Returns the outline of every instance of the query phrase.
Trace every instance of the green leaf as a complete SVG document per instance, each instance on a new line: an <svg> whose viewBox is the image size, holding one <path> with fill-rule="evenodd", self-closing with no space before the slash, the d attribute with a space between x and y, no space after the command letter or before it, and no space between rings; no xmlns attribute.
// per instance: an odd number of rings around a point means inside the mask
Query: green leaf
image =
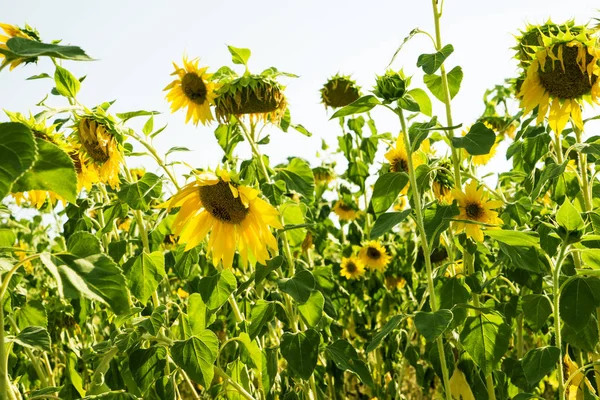
<svg viewBox="0 0 600 400"><path fill-rule="evenodd" d="M3 199L10 192L14 182L26 172L35 162L37 155L36 144L31 130L26 126L20 123L9 122L7 123L0 123L0 160L2 160L2 168L0 168L0 199Z"/></svg>
<svg viewBox="0 0 600 400"><path fill-rule="evenodd" d="M423 79L425 84L430 91L436 98L442 102L445 102L445 97L442 84L442 78L438 75L433 74L429 75L424 75ZM461 66L455 66L447 75L449 91L451 99L454 98L459 91L460 87L463 77L463 72Z"/></svg>
<svg viewBox="0 0 600 400"><path fill-rule="evenodd" d="M13 247L17 239L16 233L11 229L7 229L3 228L4 229L0 229L0 247Z"/></svg>
<svg viewBox="0 0 600 400"><path fill-rule="evenodd" d="M580 253L583 262L585 266L591 268L596 269L600 269L600 249L585 249Z"/></svg>
<svg viewBox="0 0 600 400"><path fill-rule="evenodd" d="M361 97L348 105L336 111L329 120L336 118L343 117L350 115L362 113L369 111L377 105L382 104L375 96L371 95L367 95L362 97Z"/></svg>
<svg viewBox="0 0 600 400"><path fill-rule="evenodd" d="M117 113L116 116L122 120L124 122L132 118L142 116L150 116L158 114L161 114L157 111L153 111L139 110L138 111L134 111L122 113Z"/></svg>
<svg viewBox="0 0 600 400"><path fill-rule="evenodd" d="M459 210L456 204L442 205L436 204L424 211L424 220L425 230L428 241L433 247L437 247L440 234L448 228L450 224L449 220L459 214Z"/></svg>
<svg viewBox="0 0 600 400"><path fill-rule="evenodd" d="M199 291L209 310L214 311L220 308L224 304L226 303L229 297L237 287L237 281L234 274L229 270L224 270L214 275L202 278L199 285Z"/></svg>
<svg viewBox="0 0 600 400"><path fill-rule="evenodd" d="M262 373L262 366L263 358L262 353L258 345L256 340L252 340L248 334L242 331L237 339L237 340L243 344L252 362L259 373Z"/></svg>
<svg viewBox="0 0 600 400"><path fill-rule="evenodd" d="M15 320L19 329L22 330L28 327L33 326L38 326L42 327L47 328L48 322L46 311L41 301L36 300L32 300L27 302L24 306L16 309L14 314Z"/></svg>
<svg viewBox="0 0 600 400"><path fill-rule="evenodd" d="M83 61L89 61L93 60L80 48L76 46L64 46L53 44L40 43L40 42L18 37L11 37L6 43L8 50L14 55L25 58L29 58L43 56L72 60Z"/></svg>
<svg viewBox="0 0 600 400"><path fill-rule="evenodd" d="M584 222L579 212L573 205L567 197L559 209L556 215L556 220L558 224L566 230L570 232L577 231L584 227Z"/></svg>
<svg viewBox="0 0 600 400"><path fill-rule="evenodd" d="M389 319L382 329L377 334L373 336L372 340L369 343L366 349L366 352L370 352L376 349L381 343L392 331L398 327L403 318L403 315L395 315Z"/></svg>
<svg viewBox="0 0 600 400"><path fill-rule="evenodd" d="M207 307L199 293L194 293L189 296L188 300L188 304L187 313L189 317L189 322L191 330L192 335L196 335L199 334L207 328Z"/></svg>
<svg viewBox="0 0 600 400"><path fill-rule="evenodd" d="M435 53L429 54L421 54L418 58L417 63L417 67L422 67L423 71L427 74L432 74L437 71L446 59L453 53L454 49L452 45L448 44L441 49Z"/></svg>
<svg viewBox="0 0 600 400"><path fill-rule="evenodd" d="M414 102L418 105L418 111L427 116L432 116L432 104L430 98L424 90L416 88L407 92L404 97L410 96Z"/></svg>
<svg viewBox="0 0 600 400"><path fill-rule="evenodd" d="M152 115L143 126L142 131L146 137L147 136L154 130L154 116Z"/></svg>
<svg viewBox="0 0 600 400"><path fill-rule="evenodd" d="M449 328L453 319L453 315L452 311L446 309L442 309L435 312L417 312L414 317L414 322L417 329L422 336L429 342L433 342Z"/></svg>
<svg viewBox="0 0 600 400"><path fill-rule="evenodd" d="M239 64L247 66L247 63L251 55L251 51L249 49L245 48L237 48L233 46L228 45L228 48L232 56L232 62L235 64Z"/></svg>
<svg viewBox="0 0 600 400"><path fill-rule="evenodd" d="M171 354L174 362L187 373L192 380L200 384L206 388L210 388L214 374L214 363L217 357L218 351L218 339L214 333L209 330L205 330L201 334L184 341L175 341L171 349Z"/></svg>
<svg viewBox="0 0 600 400"><path fill-rule="evenodd" d="M405 220L408 215L410 215L411 211L410 209L399 212L394 212L384 213L379 216L376 220L372 229L370 233L370 238L374 239L379 237L386 233L390 232L396 225Z"/></svg>
<svg viewBox="0 0 600 400"><path fill-rule="evenodd" d="M144 395L148 390L162 374L165 368L167 360L166 361L167 352L165 347L159 347L155 346L147 349L138 349L132 352L129 356L129 368L134 379L138 387Z"/></svg>
<svg viewBox="0 0 600 400"><path fill-rule="evenodd" d="M225 158L231 159L234 151L238 143L245 141L240 129L239 124L221 124L215 129L214 133L219 145L225 153Z"/></svg>
<svg viewBox="0 0 600 400"><path fill-rule="evenodd" d="M343 371L349 370L358 376L365 385L372 387L374 386L372 377L368 367L364 361L360 359L356 351L351 344L344 340L338 340L327 347L326 351L330 358L333 360L337 367Z"/></svg>
<svg viewBox="0 0 600 400"><path fill-rule="evenodd" d="M54 144L42 139L36 138L36 142L38 151L38 157L32 167L19 178L15 183L12 189L13 192L23 192L31 190L40 190L53 192L70 202L75 203L77 195L77 177L71 157L59 147Z"/></svg>
<svg viewBox="0 0 600 400"><path fill-rule="evenodd" d="M314 199L314 194L315 184L313 172L309 164L305 161L299 158L293 158L285 168L278 168L275 176L273 180L276 181L280 180L284 181L287 187L288 191L292 190L302 195L307 200L311 203Z"/></svg>
<svg viewBox="0 0 600 400"><path fill-rule="evenodd" d="M275 303L270 301L258 300L251 310L250 317L250 324L248 328L248 333L252 339L256 338L260 333L265 325L272 321L275 315Z"/></svg>
<svg viewBox="0 0 600 400"><path fill-rule="evenodd" d="M522 366L525 377L530 386L535 386L555 368L560 358L560 352L559 348L551 346L546 346L528 351L524 358L520 361Z"/></svg>
<svg viewBox="0 0 600 400"><path fill-rule="evenodd" d="M32 348L37 348L49 353L52 352L50 336L46 328L39 326L29 326L20 331L15 337L6 338L22 346Z"/></svg>
<svg viewBox="0 0 600 400"><path fill-rule="evenodd" d="M306 303L298 305L298 310L301 316L307 325L312 328L316 326L319 322L323 314L325 300L323 295L319 290L314 290L311 294L309 298Z"/></svg>
<svg viewBox="0 0 600 400"><path fill-rule="evenodd" d="M67 248L70 253L75 255L81 258L84 258L93 255L102 253L102 250L100 240L94 235L88 232L82 231L77 231L70 236L67 241Z"/></svg>
<svg viewBox="0 0 600 400"><path fill-rule="evenodd" d="M312 292L315 288L315 280L311 272L307 270L303 270L296 273L292 278L279 280L278 284L280 289L281 290L291 296L297 303L306 303L310 297Z"/></svg>
<svg viewBox="0 0 600 400"><path fill-rule="evenodd" d="M572 280L565 285L561 292L560 299L560 316L564 321L577 331L582 330L587 324L592 314L596 309L596 305L594 293L585 278L577 277Z"/></svg>
<svg viewBox="0 0 600 400"><path fill-rule="evenodd" d="M438 297L439 301L439 308L442 309L452 310L453 315L453 319L451 322L451 327L457 327L467 318L467 309L455 307L458 304L467 303L470 297L470 293L463 283L458 278L454 277L445 281L440 288Z"/></svg>
<svg viewBox="0 0 600 400"><path fill-rule="evenodd" d="M502 358L508 349L509 341L511 334L511 329L504 321L502 317L494 314L479 314L481 315L468 317L460 334L460 341L477 366L479 366L486 377L490 375Z"/></svg>
<svg viewBox="0 0 600 400"><path fill-rule="evenodd" d="M522 301L522 307L525 321L533 331L538 331L548 322L548 318L552 312L552 306L549 299L545 296L537 294L524 295Z"/></svg>
<svg viewBox="0 0 600 400"><path fill-rule="evenodd" d="M489 153L496 140L496 137L493 130L488 128L482 123L475 123L464 137L452 137L452 145L457 148L464 148L470 155L485 155Z"/></svg>
<svg viewBox="0 0 600 400"><path fill-rule="evenodd" d="M149 254L145 252L137 256L133 264L127 273L131 293L143 304L147 304L146 303L158 286L161 281L166 278L164 262L164 255L160 250Z"/></svg>
<svg viewBox="0 0 600 400"><path fill-rule="evenodd" d="M173 266L173 270L177 275L180 279L185 280L189 278L195 265L199 263L199 252L197 248L194 248L188 251L185 251L185 246L180 244L175 252L175 265Z"/></svg>
<svg viewBox="0 0 600 400"><path fill-rule="evenodd" d="M299 124L295 124L291 125L291 127L298 132L304 135L304 136L311 137L312 135L312 133L306 129L303 125Z"/></svg>
<svg viewBox="0 0 600 400"><path fill-rule="evenodd" d="M371 200L371 204L376 215L378 215L388 210L390 206L394 203L402 189L405 187L409 180L408 175L402 172L389 172L380 176L375 183Z"/></svg>
<svg viewBox="0 0 600 400"><path fill-rule="evenodd" d="M491 238L510 246L527 247L533 247L540 248L540 240L539 235L535 232L529 232L509 230L489 230L485 232Z"/></svg>
<svg viewBox="0 0 600 400"><path fill-rule="evenodd" d="M56 65L54 77L56 88L59 94L66 97L75 98L80 88L80 83L78 79L74 76L66 69Z"/></svg>
<svg viewBox="0 0 600 400"><path fill-rule="evenodd" d="M70 254L64 254L53 256L45 252L40 259L56 280L58 292L60 296L68 295L72 298L78 298L80 294L89 299L108 304L117 315L129 313L129 295L125 278L119 266L109 257L103 254L99 254L83 258L79 258Z"/></svg>
<svg viewBox="0 0 600 400"><path fill-rule="evenodd" d="M281 353L288 363L288 366L294 374L303 379L308 380L312 374L316 366L319 351L320 337L319 333L312 329L306 331L294 333L287 332L283 334L281 342Z"/></svg>
<svg viewBox="0 0 600 400"><path fill-rule="evenodd" d="M147 211L149 209L151 201L158 198L162 195L162 179L153 173L145 173L139 181L129 184L125 184L117 194L118 198L135 210Z"/></svg>

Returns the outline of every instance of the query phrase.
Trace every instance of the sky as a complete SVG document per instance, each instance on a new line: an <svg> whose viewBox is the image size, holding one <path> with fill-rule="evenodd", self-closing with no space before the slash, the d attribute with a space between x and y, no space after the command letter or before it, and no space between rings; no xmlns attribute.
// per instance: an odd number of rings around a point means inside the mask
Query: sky
<svg viewBox="0 0 600 400"><path fill-rule="evenodd" d="M198 167L216 167L223 154L213 134L216 126L186 125L183 111L171 115L163 89L172 80L173 61L180 63L183 55L200 58L200 63L215 71L222 65L232 65L227 45L251 48L250 70L257 73L270 66L299 75L297 79L282 79L290 107L293 123L300 123L314 134L310 138L293 131L286 133L271 129L271 143L262 147L274 164L294 155L314 161L323 139L334 147L340 127L320 103L319 90L328 78L338 72L351 75L367 94L372 88L376 74L382 74L400 43L414 27L435 34L430 1L333 0L273 1L121 1L109 0L89 2L36 0L15 2L2 9L1 22L19 25L29 24L38 29L44 40L62 39L64 44L78 45L98 61L90 62L67 61L62 64L78 77L87 75L77 99L89 107L106 101L117 100L110 111L154 110L163 113L155 118L155 126L169 125L154 141L159 152L165 152L172 146L186 146L194 151L175 156ZM485 90L517 74L517 62L513 57L514 35L528 23L543 23L549 18L558 23L574 17L577 23L585 23L600 15L598 0L554 0L446 0L441 28L444 44L453 44L455 51L446 61L448 69L460 64L464 72L462 87L452 104L455 124L471 125L483 111L482 97ZM53 87L51 79L26 81L27 77L45 72L53 75L54 68L49 60L43 59L38 64L0 72L0 108L27 113L41 111L34 107ZM419 54L435 52L427 36L421 35L408 43L392 65L394 69L403 68L406 74L413 75L413 86L425 88L416 60ZM373 112L379 132L399 133L398 122L388 110ZM487 171L506 169L508 164L499 156L487 167ZM443 106L432 96L434 112L445 122ZM149 160L133 159L128 161L131 167L143 164L154 170ZM65 98L51 96L47 104L65 105ZM249 157L248 145L238 145L240 156ZM131 126L139 128L146 120L141 119ZM0 114L0 121L8 119Z"/></svg>

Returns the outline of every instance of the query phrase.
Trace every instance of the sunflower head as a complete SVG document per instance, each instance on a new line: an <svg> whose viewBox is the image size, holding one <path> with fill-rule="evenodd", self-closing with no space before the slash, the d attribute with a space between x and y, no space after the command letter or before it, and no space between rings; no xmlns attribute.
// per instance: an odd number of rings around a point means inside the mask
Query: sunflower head
<svg viewBox="0 0 600 400"><path fill-rule="evenodd" d="M407 283L405 279L404 278L391 275L389 275L385 277L385 285L388 290L400 290L405 287Z"/></svg>
<svg viewBox="0 0 600 400"><path fill-rule="evenodd" d="M214 104L216 84L211 80L212 74L207 73L208 67L199 67L199 59L189 60L185 55L183 58L183 67L179 67L177 64L173 63L175 70L171 75L178 77L168 85L163 91L168 91L166 98L171 104L171 112L173 113L182 108L187 108L186 118L185 122L188 123L191 119L196 126L200 122L205 125L214 119L210 107Z"/></svg>
<svg viewBox="0 0 600 400"><path fill-rule="evenodd" d="M568 21L563 24L556 24L549 20L549 21L542 25L534 25L528 24L525 30L521 31L519 36L516 37L517 45L514 49L516 52L516 58L520 60L520 64L525 69L535 57L536 49L540 47L544 46L544 37L553 35L555 36L562 32L569 31L576 34L586 29L581 26L576 26L573 20Z"/></svg>
<svg viewBox="0 0 600 400"><path fill-rule="evenodd" d="M326 107L337 108L343 107L353 102L361 96L360 89L350 77L336 74L326 82L321 90L320 89L322 102Z"/></svg>
<svg viewBox="0 0 600 400"><path fill-rule="evenodd" d="M362 247L359 253L359 257L363 264L369 268L373 270L377 270L383 272L387 267L390 261L391 257L387 253L386 249L381 244L376 241L369 241Z"/></svg>
<svg viewBox="0 0 600 400"><path fill-rule="evenodd" d="M14 37L18 37L34 41L40 42L39 32L28 25L23 28L4 23L0 23L0 28L5 33L0 35L0 58L4 58L4 60L0 66L0 70L7 65L10 65L10 71L22 63L28 64L37 62L38 57L29 57L25 58L21 57L15 57L13 53L8 49L7 42Z"/></svg>
<svg viewBox="0 0 600 400"><path fill-rule="evenodd" d="M247 114L251 121L261 119L265 122L273 122L277 123L283 116L287 107L287 102L283 92L283 88L275 79L262 75L245 75L225 83L217 92L217 96L215 100L217 120L222 123L227 123L232 115L239 118Z"/></svg>
<svg viewBox="0 0 600 400"><path fill-rule="evenodd" d="M398 100L403 97L410 82L409 78L405 77L403 71L396 72L388 69L384 75L376 77L376 85L373 92L379 98L383 99L384 103L388 104Z"/></svg>
<svg viewBox="0 0 600 400"><path fill-rule="evenodd" d="M489 200L488 194L484 192L483 186L478 188L476 180L471 180L464 192L457 188L453 189L452 194L458 203L460 213L457 219L462 221L455 223L455 229L459 232L466 231L467 236L472 238L477 241L482 242L484 237L482 229L482 224L497 225L503 223L494 209L501 207L503 203L497 200Z"/></svg>
<svg viewBox="0 0 600 400"><path fill-rule="evenodd" d="M357 206L352 202L348 201L348 199L340 200L336 201L333 207L333 210L340 220L341 221L351 221L355 220L358 216L359 211Z"/></svg>
<svg viewBox="0 0 600 400"><path fill-rule="evenodd" d="M451 171L453 167L450 159L446 158L438 161L438 167L433 178L432 187L435 198L442 203L452 203L453 199L452 194L452 190L455 186L455 182Z"/></svg>
<svg viewBox="0 0 600 400"><path fill-rule="evenodd" d="M327 185L331 182L332 182L335 177L335 175L332 169L325 167L317 167L313 168L313 173L316 185Z"/></svg>
<svg viewBox="0 0 600 400"><path fill-rule="evenodd" d="M348 258L343 258L340 268L340 275L348 279L357 279L362 276L365 272L365 268L364 264L360 259L355 256L352 256Z"/></svg>

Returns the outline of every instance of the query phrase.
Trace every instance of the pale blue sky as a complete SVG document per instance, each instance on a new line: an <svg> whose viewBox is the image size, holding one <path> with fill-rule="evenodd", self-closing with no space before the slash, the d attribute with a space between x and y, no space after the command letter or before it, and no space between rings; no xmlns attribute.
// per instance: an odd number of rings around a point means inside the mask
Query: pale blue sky
<svg viewBox="0 0 600 400"><path fill-rule="evenodd" d="M106 101L118 99L111 111L120 112L141 109L162 111L155 121L155 127L168 123L169 127L155 141L161 152L174 145L191 147L195 152L178 155L196 166L216 166L222 155L213 134L215 126L184 125L184 113L170 114L162 89L171 81L172 61L180 62L184 51L191 57L201 56L201 64L210 65L212 70L231 61L225 44L251 48L250 69L257 72L269 66L301 75L300 79L285 79L286 92L291 108L293 122L302 124L315 135L310 139L295 132L288 133L274 132L265 150L276 163L293 154L312 159L324 138L334 147L339 129L319 103L319 89L328 77L338 72L351 75L366 92L373 86L375 73L381 74L401 40L415 27L432 32L431 2L426 0L400 1L222 1L58 1L37 0L12 2L10 7L2 7L2 22L21 25L26 22L38 29L45 40L63 39L63 43L79 45L98 61L87 63L65 62L65 66L77 76L88 75L79 96L81 102L90 106ZM527 22L542 23L550 17L558 23L573 17L579 24L599 16L597 0L560 1L556 0L453 1L446 0L442 27L444 44L452 43L456 51L447 61L449 67L462 65L465 75L461 90L453 104L455 123L471 124L483 111L482 96L486 89L516 74L517 68L510 47L514 46L513 34ZM0 73L0 107L25 113L54 86L50 80L24 81L26 77L44 72L53 73L51 62L43 59L39 64ZM420 53L432 52L431 42L424 35L408 43L393 65L415 75L414 86L425 87L415 61ZM384 112L375 112L380 131L398 132L397 122ZM436 102L435 111L444 120L442 106ZM488 169L493 170L506 165L498 161ZM59 104L63 99L54 97L48 103ZM247 145L241 144L242 155L247 155ZM139 160L130 160L133 167Z"/></svg>

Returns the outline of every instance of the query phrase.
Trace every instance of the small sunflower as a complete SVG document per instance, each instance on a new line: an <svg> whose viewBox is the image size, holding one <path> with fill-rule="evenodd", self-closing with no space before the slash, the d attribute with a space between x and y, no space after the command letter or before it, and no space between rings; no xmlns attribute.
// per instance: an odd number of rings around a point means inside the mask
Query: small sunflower
<svg viewBox="0 0 600 400"><path fill-rule="evenodd" d="M564 25L546 33L539 31L543 45L531 47L535 54L527 67L525 78L518 93L525 116L538 107L537 123L542 123L547 113L549 127L557 134L561 134L570 118L579 129L583 129L581 106L584 100L590 103L600 103L600 67L599 63L600 53L596 39L589 30L584 27L575 28Z"/></svg>
<svg viewBox="0 0 600 400"><path fill-rule="evenodd" d="M401 277L391 276L386 276L385 279L385 285L388 290L400 290L405 287L407 283L405 279Z"/></svg>
<svg viewBox="0 0 600 400"><path fill-rule="evenodd" d="M217 120L222 123L228 123L232 115L238 118L248 114L251 123L262 119L265 123L268 122L279 123L287 108L287 102L283 92L283 87L272 77L252 74L243 76L224 83L222 87L217 91L217 96L215 100Z"/></svg>
<svg viewBox="0 0 600 400"><path fill-rule="evenodd" d="M364 264L360 259L355 256L352 256L348 258L343 258L340 268L340 275L348 279L357 279L365 273L365 268Z"/></svg>
<svg viewBox="0 0 600 400"><path fill-rule="evenodd" d="M0 28L4 31L5 35L0 35L0 59L4 59L0 66L0 70L7 65L10 65L10 70L12 70L22 63L32 63L37 61L38 57L29 57L27 58L11 56L12 52L7 48L7 43L11 38L18 37L34 41L40 42L38 32L34 29L26 25L26 27L22 29L16 26L10 25L11 24L0 23ZM7 51L7 54L4 54L3 51Z"/></svg>
<svg viewBox="0 0 600 400"><path fill-rule="evenodd" d="M170 106L172 114L182 108L187 107L187 111L185 123L188 123L191 119L196 126L200 122L205 125L214 120L210 107L214 105L216 84L211 81L212 74L207 73L208 67L199 68L199 58L191 60L184 56L183 61L183 69L174 63L175 71L171 74L178 77L163 90L168 92L165 98L172 104Z"/></svg>
<svg viewBox="0 0 600 400"><path fill-rule="evenodd" d="M87 114L76 119L75 134L70 136L72 145L75 149L71 154L78 176L78 184L79 188L85 187L88 191L93 184L100 182L108 184L113 188L119 187L119 169L124 160L124 155L118 140L120 136L109 117L96 114Z"/></svg>
<svg viewBox="0 0 600 400"><path fill-rule="evenodd" d="M437 169L432 181L432 188L435 198L442 203L452 203L453 199L452 194L452 190L454 187L454 179L451 172L452 168L452 162L448 159L442 159L437 165L442 168Z"/></svg>
<svg viewBox="0 0 600 400"><path fill-rule="evenodd" d="M358 211L355 206L348 204L341 200L339 200L334 203L333 210L338 217L341 221L351 221L355 220L358 216Z"/></svg>
<svg viewBox="0 0 600 400"><path fill-rule="evenodd" d="M477 241L482 242L484 238L482 227L479 223L488 224L502 224L503 222L498 216L497 212L492 210L499 208L503 205L502 201L494 200L489 200L487 192L485 193L483 187L478 188L476 180L471 180L466 187L465 192L457 188L452 190L453 197L458 201L460 213L456 218L465 221L473 221L477 223L461 222L455 222L454 226L457 232L466 231L467 236L472 238Z"/></svg>
<svg viewBox="0 0 600 400"><path fill-rule="evenodd" d="M313 168L313 173L316 186L317 185L325 185L325 186L332 182L335 176L333 171L329 168L325 167L317 167Z"/></svg>
<svg viewBox="0 0 600 400"><path fill-rule="evenodd" d="M408 173L408 155L404 143L403 135L401 133L397 139L394 147L389 150L384 156L390 162L389 172L403 172ZM420 165L424 164L426 160L422 152L418 151L413 153L412 158L413 167L416 168ZM401 192L401 194L405 194L408 192L409 184L407 184Z"/></svg>
<svg viewBox="0 0 600 400"><path fill-rule="evenodd" d="M326 82L321 90L320 89L322 103L325 107L338 108L343 107L353 102L361 96L360 89L350 77L336 74Z"/></svg>
<svg viewBox="0 0 600 400"><path fill-rule="evenodd" d="M390 261L391 257L383 246L376 241L369 241L362 247L359 253L359 257L363 264L370 269L375 270L382 272L386 269Z"/></svg>
<svg viewBox="0 0 600 400"><path fill-rule="evenodd" d="M179 243L186 243L186 251L197 246L210 233L208 248L212 253L212 260L216 266L221 260L224 267L231 269L236 248L240 254L243 266L247 264L249 256L264 265L271 254L278 250L277 242L269 228L282 229L278 211L268 203L260 198L258 190L234 183L226 171L219 171L219 176L209 172L198 173L195 181L182 188L169 202L169 208L181 207L173 223L173 233L179 236Z"/></svg>

